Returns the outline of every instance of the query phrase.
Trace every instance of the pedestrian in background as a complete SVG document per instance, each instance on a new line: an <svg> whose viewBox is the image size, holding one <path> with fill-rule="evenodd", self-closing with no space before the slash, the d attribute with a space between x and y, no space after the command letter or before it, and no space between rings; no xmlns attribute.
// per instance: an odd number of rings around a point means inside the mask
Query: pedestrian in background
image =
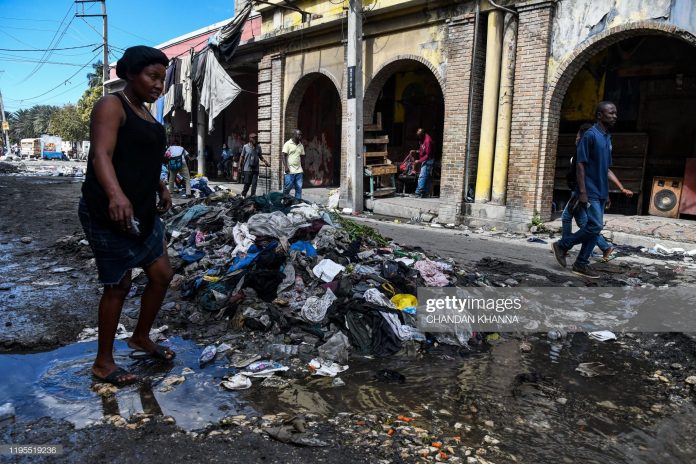
<svg viewBox="0 0 696 464"><path fill-rule="evenodd" d="M254 132L249 135L249 142L242 147L241 160L243 168L243 177L244 187L242 193L242 197L246 197L248 190L251 197L256 196L256 190L259 173L259 161L262 161L267 167L271 165L263 158L261 148L257 142L257 136Z"/></svg>
<svg viewBox="0 0 696 464"><path fill-rule="evenodd" d="M170 192L177 191L176 182L177 174L181 174L182 177L185 183L185 194L181 196L184 198L191 198L190 174L187 162L190 157L189 153L181 146L177 145L172 145L166 150L165 157L168 161L169 175L169 188Z"/></svg>
<svg viewBox="0 0 696 464"><path fill-rule="evenodd" d="M142 267L149 279L142 295L139 318L128 344L130 348L169 362L176 356L172 350L152 342L148 336L173 275L164 243L164 226L158 215L171 207L171 195L159 177L166 146L165 128L154 119L143 104L155 102L163 91L166 67L169 60L159 49L137 45L126 50L116 67L117 76L127 82L123 92L102 97L95 105L91 114L90 133L91 148L79 206L79 216L87 239L94 253L99 280L105 286L99 305L97 355L91 371L98 380L115 384L126 384L139 380L135 375L116 365L113 356L113 343L124 301L131 288L131 269Z"/></svg>
<svg viewBox="0 0 696 464"><path fill-rule="evenodd" d="M430 194L430 189L434 162L433 143L431 136L425 132L421 127L416 132L419 142L419 148L417 152L415 150L411 152L413 155L417 154L418 158L414 161L414 165L420 169L415 195L417 197L422 198Z"/></svg>
<svg viewBox="0 0 696 464"><path fill-rule="evenodd" d="M609 130L615 125L618 116L616 107L612 102L602 101L596 106L596 122L583 136L577 146L577 190L579 214L585 215L587 221L577 232L556 242L552 246L555 258L561 266L566 267L566 253L576 245L581 243L581 249L572 268L574 273L592 279L598 279L599 275L589 266L589 257L597 243L598 237L603 228L603 215L608 195L608 185L610 174L618 181L610 170L612 163L612 145Z"/></svg>
<svg viewBox="0 0 696 464"><path fill-rule="evenodd" d="M282 150L282 160L285 174L284 181L283 193L288 195L294 187L295 193L295 198L302 199L303 174L302 159L305 155L303 144L301 142L302 132L298 129L293 130L293 137L284 144Z"/></svg>

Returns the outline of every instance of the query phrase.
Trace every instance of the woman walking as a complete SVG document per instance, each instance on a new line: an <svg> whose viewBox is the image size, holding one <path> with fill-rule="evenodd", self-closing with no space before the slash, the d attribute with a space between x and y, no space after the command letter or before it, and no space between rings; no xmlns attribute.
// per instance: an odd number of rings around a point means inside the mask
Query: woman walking
<svg viewBox="0 0 696 464"><path fill-rule="evenodd" d="M92 368L93 375L103 381L116 384L126 384L139 380L135 375L116 365L113 356L113 343L123 304L131 286L131 268L143 267L148 279L141 301L140 315L128 345L133 349L169 362L176 354L164 346L157 345L150 340L149 332L162 303L173 274L164 245L164 226L158 215L171 207L171 195L159 177L166 146L165 128L152 117L143 104L155 102L162 92L168 58L159 50L144 46L136 46L126 50L116 67L117 75L127 82L125 89L117 94L104 96L94 106L91 117L90 130L91 145L86 176L79 205L79 215L84 230L95 256L100 281L105 287L99 304L98 339L98 352Z"/></svg>

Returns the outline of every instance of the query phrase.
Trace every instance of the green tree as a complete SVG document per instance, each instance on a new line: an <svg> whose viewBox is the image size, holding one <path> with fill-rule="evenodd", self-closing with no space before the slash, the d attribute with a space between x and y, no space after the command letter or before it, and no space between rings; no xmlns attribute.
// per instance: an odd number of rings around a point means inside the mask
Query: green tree
<svg viewBox="0 0 696 464"><path fill-rule="evenodd" d="M101 87L103 80L103 71L104 67L103 62L100 60L92 64L93 71L87 74L88 84L90 88Z"/></svg>
<svg viewBox="0 0 696 464"><path fill-rule="evenodd" d="M59 110L60 107L48 105L36 105L30 109L32 116L34 134L37 136L48 132L48 128L52 115Z"/></svg>
<svg viewBox="0 0 696 464"><path fill-rule="evenodd" d="M52 115L48 129L50 133L60 136L64 140L75 142L86 139L88 135L88 125L81 118L76 106L71 104L66 104Z"/></svg>
<svg viewBox="0 0 696 464"><path fill-rule="evenodd" d="M34 131L33 120L31 111L27 109L20 109L8 115L8 121L10 125L10 137L14 143L19 143L20 140L26 138L32 138L35 136Z"/></svg>
<svg viewBox="0 0 696 464"><path fill-rule="evenodd" d="M102 94L102 88L99 86L89 88L85 91L80 99L77 104L77 111L82 121L89 125L92 109L95 103L101 98Z"/></svg>

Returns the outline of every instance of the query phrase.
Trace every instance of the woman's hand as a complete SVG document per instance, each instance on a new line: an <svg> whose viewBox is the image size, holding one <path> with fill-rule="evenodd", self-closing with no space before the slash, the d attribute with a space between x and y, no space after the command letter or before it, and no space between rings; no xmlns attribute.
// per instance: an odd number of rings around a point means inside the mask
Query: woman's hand
<svg viewBox="0 0 696 464"><path fill-rule="evenodd" d="M159 197L160 199L158 205L158 209L157 207L159 213L163 213L169 210L172 206L172 198L170 193L168 189L161 185L159 192Z"/></svg>
<svg viewBox="0 0 696 464"><path fill-rule="evenodd" d="M128 231L131 226L131 220L133 217L133 208L131 203L127 197L122 192L111 197L109 204L109 213L110 219L124 231Z"/></svg>

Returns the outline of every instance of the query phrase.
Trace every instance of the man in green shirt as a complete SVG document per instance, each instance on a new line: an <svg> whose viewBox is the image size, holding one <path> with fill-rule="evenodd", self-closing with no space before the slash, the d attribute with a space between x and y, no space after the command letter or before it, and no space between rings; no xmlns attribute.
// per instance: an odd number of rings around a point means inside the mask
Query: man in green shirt
<svg viewBox="0 0 696 464"><path fill-rule="evenodd" d="M284 181L283 194L289 194L294 187L295 193L295 198L301 199L302 195L303 176L302 159L305 155L304 147L301 142L302 132L298 129L293 130L293 137L284 144L282 150L282 159L284 171Z"/></svg>

